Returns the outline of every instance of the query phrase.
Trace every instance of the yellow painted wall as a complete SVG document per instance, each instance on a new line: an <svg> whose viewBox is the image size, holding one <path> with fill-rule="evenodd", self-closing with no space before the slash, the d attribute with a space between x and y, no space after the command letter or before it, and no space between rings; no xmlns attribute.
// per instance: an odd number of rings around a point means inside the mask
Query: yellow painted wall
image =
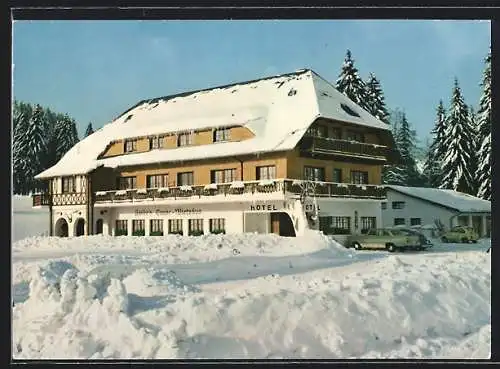
<svg viewBox="0 0 500 369"><path fill-rule="evenodd" d="M333 169L337 168L342 170L342 177L343 182L348 183L350 182L350 171L364 171L368 172L368 184L381 184L381 174L382 166L376 164L354 163L330 160L325 160L299 157L298 151L293 151L288 154L287 166L288 178L295 179L303 179L304 171L304 166L321 167L325 168L325 179L328 183L333 181Z"/></svg>
<svg viewBox="0 0 500 369"><path fill-rule="evenodd" d="M207 129L193 133L193 145L207 145L213 143L213 129ZM234 127L230 128L230 137L229 141L242 141L254 137L253 133L248 128L239 126L241 127ZM119 140L109 144L100 157L101 158L127 154L129 154L124 152L124 140ZM166 135L161 135L163 140L163 149L170 149L177 148L177 134L164 134ZM142 152L149 151L149 137L141 137L136 139L137 143L137 152Z"/></svg>

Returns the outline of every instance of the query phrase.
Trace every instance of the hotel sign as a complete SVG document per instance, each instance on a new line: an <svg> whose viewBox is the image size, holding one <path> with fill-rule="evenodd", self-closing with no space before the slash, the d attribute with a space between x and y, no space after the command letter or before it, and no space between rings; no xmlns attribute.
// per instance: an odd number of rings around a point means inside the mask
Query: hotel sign
<svg viewBox="0 0 500 369"><path fill-rule="evenodd" d="M181 208L178 208L174 209L136 209L134 213L136 214L134 215L154 215L158 216L165 215L182 215L201 214L202 210L201 209L193 208L187 208L185 209Z"/></svg>
<svg viewBox="0 0 500 369"><path fill-rule="evenodd" d="M270 203L265 202L261 203L256 203L249 205L247 211L279 211L283 209L283 204L279 205L276 203Z"/></svg>

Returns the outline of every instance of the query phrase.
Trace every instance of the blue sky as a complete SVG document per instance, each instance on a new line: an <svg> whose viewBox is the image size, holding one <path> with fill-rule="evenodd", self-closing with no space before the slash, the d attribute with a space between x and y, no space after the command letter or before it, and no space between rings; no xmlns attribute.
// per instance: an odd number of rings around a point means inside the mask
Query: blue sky
<svg viewBox="0 0 500 369"><path fill-rule="evenodd" d="M78 121L80 134L91 120L95 127L100 127L137 102L144 99L295 71L302 68L310 68L333 83L338 76L347 48L351 50L357 68L364 80L371 71L380 79L389 108L402 108L421 139L428 135L433 126L436 106L441 97L448 106L454 78L458 78L467 103L477 106L481 91L480 84L484 66L483 62L491 42L489 21L399 21L339 20L267 21L254 20L250 21L15 21L13 30L14 98L50 107L54 111L67 113Z"/></svg>

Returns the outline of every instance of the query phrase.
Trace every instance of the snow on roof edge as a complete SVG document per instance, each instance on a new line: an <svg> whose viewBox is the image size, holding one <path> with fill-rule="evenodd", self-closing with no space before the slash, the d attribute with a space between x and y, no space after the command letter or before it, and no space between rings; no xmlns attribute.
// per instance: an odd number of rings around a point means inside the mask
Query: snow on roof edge
<svg viewBox="0 0 500 369"><path fill-rule="evenodd" d="M460 212L467 212L471 213L476 212L491 212L491 201L486 200L464 193L447 189L439 189L427 187L413 187L393 185L386 185L387 188L401 193L405 195L413 197L442 206L456 210Z"/></svg>

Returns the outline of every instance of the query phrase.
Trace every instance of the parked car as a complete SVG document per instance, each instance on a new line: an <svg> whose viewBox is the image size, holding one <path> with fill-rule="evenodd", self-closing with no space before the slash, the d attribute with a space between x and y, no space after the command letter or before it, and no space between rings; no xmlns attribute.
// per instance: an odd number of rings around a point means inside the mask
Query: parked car
<svg viewBox="0 0 500 369"><path fill-rule="evenodd" d="M406 232L407 234L411 235L415 235L419 237L422 245L422 250L424 250L428 248L433 247L433 245L430 239L425 236L424 233L417 229L411 229L403 228L398 230L404 233Z"/></svg>
<svg viewBox="0 0 500 369"><path fill-rule="evenodd" d="M386 229L369 229L363 234L350 236L347 240L346 247L352 247L357 250L365 248L378 249L385 249L390 252L406 249L413 249L422 250L424 246L421 241L421 237L419 235L413 234L396 229L384 228Z"/></svg>
<svg viewBox="0 0 500 369"><path fill-rule="evenodd" d="M441 238L442 242L449 243L447 242L456 243L477 243L479 236L477 232L473 228L465 226L457 226L450 229L452 230L442 233Z"/></svg>

